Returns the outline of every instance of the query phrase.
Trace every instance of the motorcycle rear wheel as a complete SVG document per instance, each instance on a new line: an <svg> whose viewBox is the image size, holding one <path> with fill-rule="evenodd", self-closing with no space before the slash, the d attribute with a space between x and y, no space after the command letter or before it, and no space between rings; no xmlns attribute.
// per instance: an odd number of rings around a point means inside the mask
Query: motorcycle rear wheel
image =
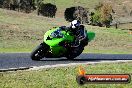
<svg viewBox="0 0 132 88"><path fill-rule="evenodd" d="M79 47L72 49L69 51L67 52L69 52L66 57L68 60L72 60L78 56L83 52L84 48L85 47L80 46Z"/></svg>

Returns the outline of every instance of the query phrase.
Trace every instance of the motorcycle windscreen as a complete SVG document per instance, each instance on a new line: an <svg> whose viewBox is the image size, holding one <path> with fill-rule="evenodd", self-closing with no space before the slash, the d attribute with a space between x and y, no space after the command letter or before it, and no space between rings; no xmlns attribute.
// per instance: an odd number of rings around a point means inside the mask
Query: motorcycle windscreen
<svg viewBox="0 0 132 88"><path fill-rule="evenodd" d="M89 42L94 39L95 35L95 33L93 32L89 32L87 33L89 41Z"/></svg>
<svg viewBox="0 0 132 88"><path fill-rule="evenodd" d="M51 36L51 33L55 31L57 28L53 28L55 29L52 29L48 31L44 34L44 41L47 45L52 46L57 46L59 43L60 42L64 40L64 38L54 38L51 40L47 40L47 38L50 34Z"/></svg>

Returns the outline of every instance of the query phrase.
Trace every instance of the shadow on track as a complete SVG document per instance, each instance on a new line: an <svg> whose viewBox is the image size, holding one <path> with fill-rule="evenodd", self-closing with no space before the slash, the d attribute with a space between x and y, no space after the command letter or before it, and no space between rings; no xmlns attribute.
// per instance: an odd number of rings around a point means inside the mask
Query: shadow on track
<svg viewBox="0 0 132 88"><path fill-rule="evenodd" d="M51 58L53 59L49 58L45 58L47 59L42 59L39 61L70 61L74 62L79 61L84 61L82 62L87 61L93 62L98 61L109 61L107 60L111 61L116 60L122 60L120 59L100 59L102 58L98 59L91 59L93 58L87 59L73 59L71 60L67 59L63 59L59 58L61 59L57 58Z"/></svg>

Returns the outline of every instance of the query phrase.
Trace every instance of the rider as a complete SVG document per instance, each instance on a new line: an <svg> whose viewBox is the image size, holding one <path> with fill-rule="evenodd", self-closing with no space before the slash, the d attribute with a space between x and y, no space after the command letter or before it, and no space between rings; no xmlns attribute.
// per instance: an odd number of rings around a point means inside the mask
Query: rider
<svg viewBox="0 0 132 88"><path fill-rule="evenodd" d="M86 44L84 45L87 45L88 41L87 37L87 30L86 32L85 28L83 24L82 26L79 20L73 20L70 24L70 26L69 27L63 26L59 27L63 30L66 30L71 32L71 35L72 33L75 37L75 41L71 44L71 47L78 47L79 46L81 41L84 41L85 41L85 42ZM87 41L86 41L84 40L87 40Z"/></svg>

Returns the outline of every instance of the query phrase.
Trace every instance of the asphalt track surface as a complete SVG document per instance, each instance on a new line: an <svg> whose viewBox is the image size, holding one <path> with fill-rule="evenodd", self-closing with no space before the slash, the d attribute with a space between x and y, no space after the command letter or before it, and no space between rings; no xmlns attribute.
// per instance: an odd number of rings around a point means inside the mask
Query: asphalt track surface
<svg viewBox="0 0 132 88"><path fill-rule="evenodd" d="M18 68L25 67L29 68L35 66L40 66L51 65L62 64L77 63L95 62L105 61L110 60L108 61L125 60L132 60L132 54L82 54L73 60L67 60L67 59L63 57L64 58L43 58L43 59L39 61L35 61L31 60L30 55L30 53L0 53L0 70L3 69Z"/></svg>

